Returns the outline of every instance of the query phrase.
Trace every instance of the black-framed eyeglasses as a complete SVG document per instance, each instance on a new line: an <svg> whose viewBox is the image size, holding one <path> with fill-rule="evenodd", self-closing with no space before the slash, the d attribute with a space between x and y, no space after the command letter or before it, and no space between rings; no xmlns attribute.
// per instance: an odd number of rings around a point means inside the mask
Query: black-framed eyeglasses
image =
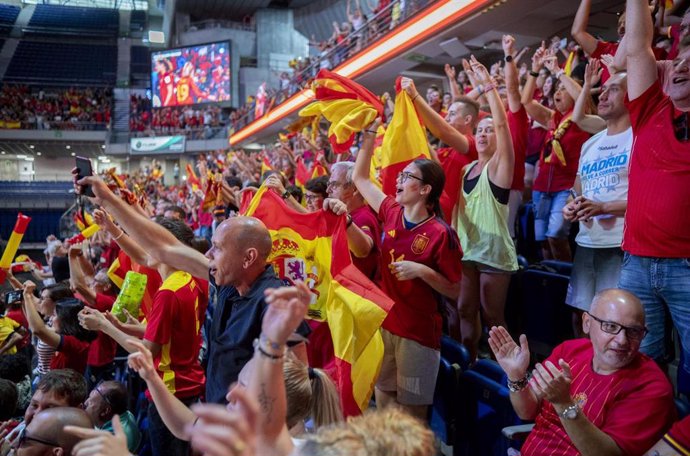
<svg viewBox="0 0 690 456"><path fill-rule="evenodd" d="M632 340L640 341L644 338L648 331L647 327L634 326L628 327L615 322L600 319L588 312L586 312L590 317L599 323L602 331L609 334L615 335L619 334L621 330L625 330L626 337Z"/></svg>
<svg viewBox="0 0 690 456"><path fill-rule="evenodd" d="M408 179L412 178L424 183L423 179L414 175L409 172L405 171L403 171L398 174L397 179L401 184L406 182Z"/></svg>
<svg viewBox="0 0 690 456"><path fill-rule="evenodd" d="M31 441L45 445L55 447L60 447L60 444L54 442L33 437L27 435L26 428L21 430L18 438L17 443L15 448L19 448L23 446L24 442Z"/></svg>
<svg viewBox="0 0 690 456"><path fill-rule="evenodd" d="M99 389L99 387L104 383L101 381L94 387L94 391L96 391L99 396L106 402L106 404L112 408L112 405L110 401Z"/></svg>
<svg viewBox="0 0 690 456"><path fill-rule="evenodd" d="M340 187L344 187L350 184L347 182L328 181L327 184L327 188L331 187L335 188Z"/></svg>

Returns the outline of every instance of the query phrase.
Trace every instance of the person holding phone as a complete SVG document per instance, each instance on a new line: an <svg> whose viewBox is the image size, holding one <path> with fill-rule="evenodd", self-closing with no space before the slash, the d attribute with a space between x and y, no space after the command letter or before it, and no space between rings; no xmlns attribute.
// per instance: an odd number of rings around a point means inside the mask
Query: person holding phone
<svg viewBox="0 0 690 456"><path fill-rule="evenodd" d="M606 121L606 127L583 144L578 170L569 201L563 209L563 217L570 222L580 222L580 229L576 239L578 246L575 256L566 303L573 307L573 328L576 335L582 335L581 314L590 310L590 304L596 292L617 286L623 261L623 252L620 248L623 236L624 216L627 208L628 172L633 138L629 115L625 103L627 88L627 78L625 73L612 74L603 86L598 105L598 115ZM593 60L586 68L584 85L573 111L573 119L577 124L585 121L584 107L589 97L589 92L600 74L597 60Z"/></svg>

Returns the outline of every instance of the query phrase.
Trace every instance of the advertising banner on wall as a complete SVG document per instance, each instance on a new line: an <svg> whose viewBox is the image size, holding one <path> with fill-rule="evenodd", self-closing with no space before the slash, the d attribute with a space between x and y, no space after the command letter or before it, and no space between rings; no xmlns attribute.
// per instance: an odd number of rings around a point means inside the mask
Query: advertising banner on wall
<svg viewBox="0 0 690 456"><path fill-rule="evenodd" d="M134 155L152 154L183 153L185 149L185 136L179 135L175 136L146 137L136 138L131 138L130 143L130 153Z"/></svg>

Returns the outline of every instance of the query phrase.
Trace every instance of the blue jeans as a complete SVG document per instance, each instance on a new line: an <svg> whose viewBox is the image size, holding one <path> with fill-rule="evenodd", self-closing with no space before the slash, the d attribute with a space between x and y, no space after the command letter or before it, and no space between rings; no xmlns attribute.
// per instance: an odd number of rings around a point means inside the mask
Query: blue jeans
<svg viewBox="0 0 690 456"><path fill-rule="evenodd" d="M640 350L657 361L665 361L666 354L665 335L665 313L667 308L675 327L680 335L681 345L684 352L684 368L690 372L690 302L690 258L655 258L635 256L625 252L619 284L619 288L627 290L634 294L642 301L646 316L646 324L649 332L642 342Z"/></svg>
<svg viewBox="0 0 690 456"><path fill-rule="evenodd" d="M570 192L567 190L555 192L545 192L533 191L532 195L535 214L535 237L536 241L544 241L548 238L561 239L567 239L570 231L570 222L563 218L562 209L566 205Z"/></svg>

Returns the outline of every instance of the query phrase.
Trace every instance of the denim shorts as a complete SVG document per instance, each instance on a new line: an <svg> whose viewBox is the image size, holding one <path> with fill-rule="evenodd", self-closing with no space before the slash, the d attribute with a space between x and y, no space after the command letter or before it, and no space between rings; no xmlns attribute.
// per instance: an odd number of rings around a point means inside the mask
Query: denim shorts
<svg viewBox="0 0 690 456"><path fill-rule="evenodd" d="M563 218L562 209L566 205L569 195L569 190L555 192L545 192L533 191L533 205L535 213L535 239L542 242L548 238L563 239L568 237L570 230L570 222Z"/></svg>
<svg viewBox="0 0 690 456"><path fill-rule="evenodd" d="M619 248L593 248L578 246L576 251L569 285L565 302L569 305L584 311L589 311L592 300L595 294L605 289L616 288L619 281L623 258L623 251Z"/></svg>

